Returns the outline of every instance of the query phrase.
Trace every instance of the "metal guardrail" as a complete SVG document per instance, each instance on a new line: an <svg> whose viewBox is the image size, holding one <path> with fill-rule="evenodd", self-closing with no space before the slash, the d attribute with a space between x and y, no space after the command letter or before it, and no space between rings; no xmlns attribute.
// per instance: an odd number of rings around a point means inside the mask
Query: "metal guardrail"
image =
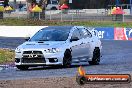
<svg viewBox="0 0 132 88"><path fill-rule="evenodd" d="M26 12L28 11L18 12L4 13L4 18L26 18L24 19L30 18L34 19L49 20L53 20L68 21L81 21L79 20L84 21L113 21L113 17L114 16L110 15L110 11L112 10L108 9L109 10L101 9L78 9L76 10L46 10L44 16L45 14L45 18L43 19L41 19L40 14L42 13L31 13L33 14ZM131 15L128 14L121 17L124 17L122 18L124 22L132 21L132 19ZM126 11L128 11L127 9Z"/></svg>
<svg viewBox="0 0 132 88"><path fill-rule="evenodd" d="M132 4L119 4L118 7L120 7L124 9L130 9L130 8L132 5ZM116 7L116 5L108 5L108 8Z"/></svg>

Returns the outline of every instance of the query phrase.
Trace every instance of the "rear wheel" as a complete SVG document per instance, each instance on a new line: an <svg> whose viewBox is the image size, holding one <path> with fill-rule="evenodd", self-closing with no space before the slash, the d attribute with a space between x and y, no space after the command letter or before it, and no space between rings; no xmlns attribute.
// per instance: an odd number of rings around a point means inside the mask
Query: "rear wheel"
<svg viewBox="0 0 132 88"><path fill-rule="evenodd" d="M56 7L52 7L51 10L57 10L57 8Z"/></svg>
<svg viewBox="0 0 132 88"><path fill-rule="evenodd" d="M99 65L100 59L100 49L99 48L95 48L93 53L93 57L91 62L90 60L89 63L91 65Z"/></svg>
<svg viewBox="0 0 132 88"><path fill-rule="evenodd" d="M64 54L63 62L63 66L66 67L70 67L72 62L72 58L71 51L70 50L66 50Z"/></svg>
<svg viewBox="0 0 132 88"><path fill-rule="evenodd" d="M28 70L29 66L21 66L17 65L16 67L21 70Z"/></svg>

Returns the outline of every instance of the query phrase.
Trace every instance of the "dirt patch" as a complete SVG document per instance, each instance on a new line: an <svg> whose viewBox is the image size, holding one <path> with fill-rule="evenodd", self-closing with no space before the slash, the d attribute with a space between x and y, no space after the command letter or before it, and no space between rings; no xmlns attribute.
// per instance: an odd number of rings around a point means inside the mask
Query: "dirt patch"
<svg viewBox="0 0 132 88"><path fill-rule="evenodd" d="M33 79L29 79L13 80L8 80L0 81L0 88L132 88L132 82L128 84L86 84L82 86L81 86L76 83L76 78L74 77L55 77L53 78L45 78Z"/></svg>

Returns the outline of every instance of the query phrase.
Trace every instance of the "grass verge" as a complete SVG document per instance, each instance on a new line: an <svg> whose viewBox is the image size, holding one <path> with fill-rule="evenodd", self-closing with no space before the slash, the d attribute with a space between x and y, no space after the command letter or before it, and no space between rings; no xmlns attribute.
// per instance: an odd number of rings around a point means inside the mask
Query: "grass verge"
<svg viewBox="0 0 132 88"><path fill-rule="evenodd" d="M0 64L2 64L14 62L14 51L7 49L0 49Z"/></svg>
<svg viewBox="0 0 132 88"><path fill-rule="evenodd" d="M132 27L132 22L123 22L125 23L121 22L106 21L51 21L43 20L39 20L35 19L37 20L33 19L21 19L13 18L9 18L7 19L0 19L0 25L15 26L47 26L58 25L56 26L61 25L78 25L85 26L100 27Z"/></svg>

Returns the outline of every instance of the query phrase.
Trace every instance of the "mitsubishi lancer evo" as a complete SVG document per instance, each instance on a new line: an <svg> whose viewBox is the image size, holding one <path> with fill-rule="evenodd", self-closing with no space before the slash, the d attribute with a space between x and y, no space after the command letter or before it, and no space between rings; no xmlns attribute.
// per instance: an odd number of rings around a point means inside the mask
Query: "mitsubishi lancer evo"
<svg viewBox="0 0 132 88"><path fill-rule="evenodd" d="M34 35L28 40L24 43L17 47L15 51L15 64L18 69L22 70L26 70L30 67L37 66L44 66L61 65L65 67L69 67L74 63L87 62L91 65L97 65L100 63L101 51L102 47L100 39L96 36L90 30L85 27L81 26L51 26L41 29Z"/></svg>

